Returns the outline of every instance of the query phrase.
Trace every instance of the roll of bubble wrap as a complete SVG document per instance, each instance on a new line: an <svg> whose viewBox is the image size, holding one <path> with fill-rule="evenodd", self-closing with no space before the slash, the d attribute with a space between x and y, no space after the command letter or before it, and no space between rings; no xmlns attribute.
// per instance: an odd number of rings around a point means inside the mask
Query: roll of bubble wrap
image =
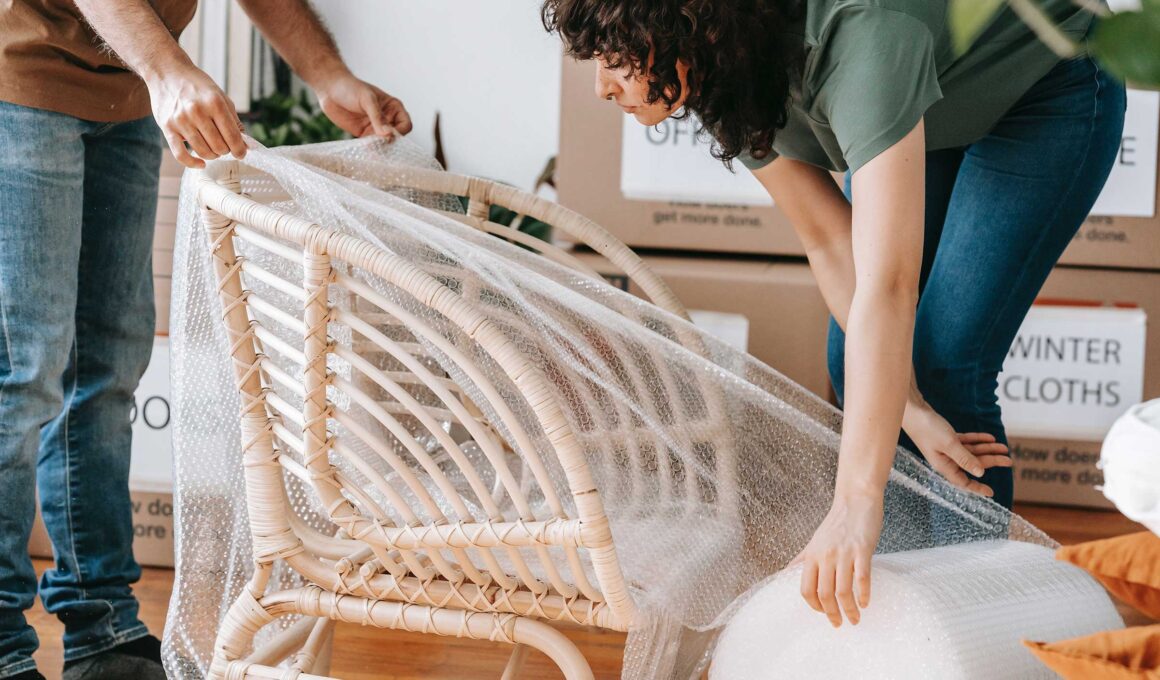
<svg viewBox="0 0 1160 680"><path fill-rule="evenodd" d="M1010 541L991 541L876 556L872 568L872 600L859 625L833 628L825 617L809 608L799 593L800 568L784 571L753 591L721 634L710 672L710 680L744 680L858 678L862 680L1055 678L1022 644L1020 640L1059 640L1124 626L1106 591L1082 570L1054 560L1051 548Z"/></svg>

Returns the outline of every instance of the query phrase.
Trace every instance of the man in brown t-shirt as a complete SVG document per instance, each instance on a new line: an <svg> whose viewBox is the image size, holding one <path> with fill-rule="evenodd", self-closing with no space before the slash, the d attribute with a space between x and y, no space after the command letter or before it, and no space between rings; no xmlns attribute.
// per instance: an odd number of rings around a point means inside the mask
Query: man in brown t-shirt
<svg viewBox="0 0 1160 680"><path fill-rule="evenodd" d="M150 252L163 144L187 167L201 167L206 159L246 152L231 100L179 49L176 38L195 14L195 0L0 0L0 527L0 678L42 679L31 657L39 641L24 617L39 589L27 551L38 485L41 506L56 558L38 585L43 604L64 623L64 680L147 680L164 678L157 640L143 627L130 586L141 575L131 553L132 533L128 477L132 396L150 355L154 322ZM401 102L353 76L306 0L237 0L258 27L316 93L325 112L341 127L354 135L407 133L412 125Z"/></svg>

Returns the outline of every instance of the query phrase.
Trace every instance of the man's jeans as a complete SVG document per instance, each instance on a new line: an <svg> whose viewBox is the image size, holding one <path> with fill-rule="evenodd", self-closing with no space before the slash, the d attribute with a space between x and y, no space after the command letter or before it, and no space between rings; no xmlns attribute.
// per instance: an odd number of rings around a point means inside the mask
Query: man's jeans
<svg viewBox="0 0 1160 680"><path fill-rule="evenodd" d="M1108 177L1121 142L1126 103L1125 89L1087 57L1061 62L1026 93L985 138L965 148L926 153L926 226L914 344L914 364L919 388L928 402L959 432L986 432L1007 443L997 397L997 376L1021 324L1045 280L1089 212ZM839 400L843 392L845 335L831 319L828 366ZM1013 478L1011 468L990 468L981 479L995 490L995 501L1009 508L1013 499ZM902 445L918 450L903 436Z"/></svg>
<svg viewBox="0 0 1160 680"><path fill-rule="evenodd" d="M54 547L55 563L38 584L43 605L65 624L64 653L66 661L92 655L146 634L130 587L141 575L131 551L133 534L128 483L131 438L130 415L133 393L149 359L154 325L151 250L161 152L160 132L150 118L122 124L93 123L60 114L0 102L0 678L30 669L38 640L22 613L32 605L38 586L27 549L38 487L42 512Z"/></svg>

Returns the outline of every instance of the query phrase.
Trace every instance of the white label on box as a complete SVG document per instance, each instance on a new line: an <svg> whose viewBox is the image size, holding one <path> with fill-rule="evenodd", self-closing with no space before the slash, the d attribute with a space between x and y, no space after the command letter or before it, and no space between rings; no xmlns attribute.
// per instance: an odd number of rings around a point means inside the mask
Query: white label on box
<svg viewBox="0 0 1160 680"><path fill-rule="evenodd" d="M173 468L172 463L170 369L169 338L157 337L154 342L153 350L149 365L134 395L134 405L131 412L132 430L132 457L130 471L131 487L137 490L161 492L172 491Z"/></svg>
<svg viewBox="0 0 1160 680"><path fill-rule="evenodd" d="M1158 137L1160 133L1160 92L1129 90L1127 111L1121 147L1110 175L1103 190L1091 211L1092 215L1142 217L1149 218L1155 216Z"/></svg>
<svg viewBox="0 0 1160 680"><path fill-rule="evenodd" d="M1056 306L1032 306L1008 354L998 381L998 395L1008 436L1100 441L1117 417L1143 399L1144 353L1146 334L1146 313L1139 309Z"/></svg>
<svg viewBox="0 0 1160 680"><path fill-rule="evenodd" d="M697 310L689 310L689 315L694 325L739 351L748 353L749 319L742 315L713 311Z"/></svg>
<svg viewBox="0 0 1160 680"><path fill-rule="evenodd" d="M773 202L767 191L738 161L734 165L735 171L731 172L710 154L711 144L706 137L695 134L700 124L693 116L678 121L670 118L653 127L643 126L630 115L626 115L623 122L621 180L621 190L626 198L638 200L688 202L713 204L770 206Z"/></svg>

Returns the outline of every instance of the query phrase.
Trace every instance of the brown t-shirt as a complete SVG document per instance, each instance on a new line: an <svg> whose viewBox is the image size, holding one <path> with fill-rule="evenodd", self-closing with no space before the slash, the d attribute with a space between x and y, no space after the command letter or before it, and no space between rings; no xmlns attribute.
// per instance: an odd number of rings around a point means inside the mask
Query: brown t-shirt
<svg viewBox="0 0 1160 680"><path fill-rule="evenodd" d="M150 114L149 96L144 82L108 50L83 18L72 0L0 0L0 101L63 113L82 119L99 122L122 122L142 118ZM196 9L197 0L149 0L175 39L191 20Z"/></svg>

